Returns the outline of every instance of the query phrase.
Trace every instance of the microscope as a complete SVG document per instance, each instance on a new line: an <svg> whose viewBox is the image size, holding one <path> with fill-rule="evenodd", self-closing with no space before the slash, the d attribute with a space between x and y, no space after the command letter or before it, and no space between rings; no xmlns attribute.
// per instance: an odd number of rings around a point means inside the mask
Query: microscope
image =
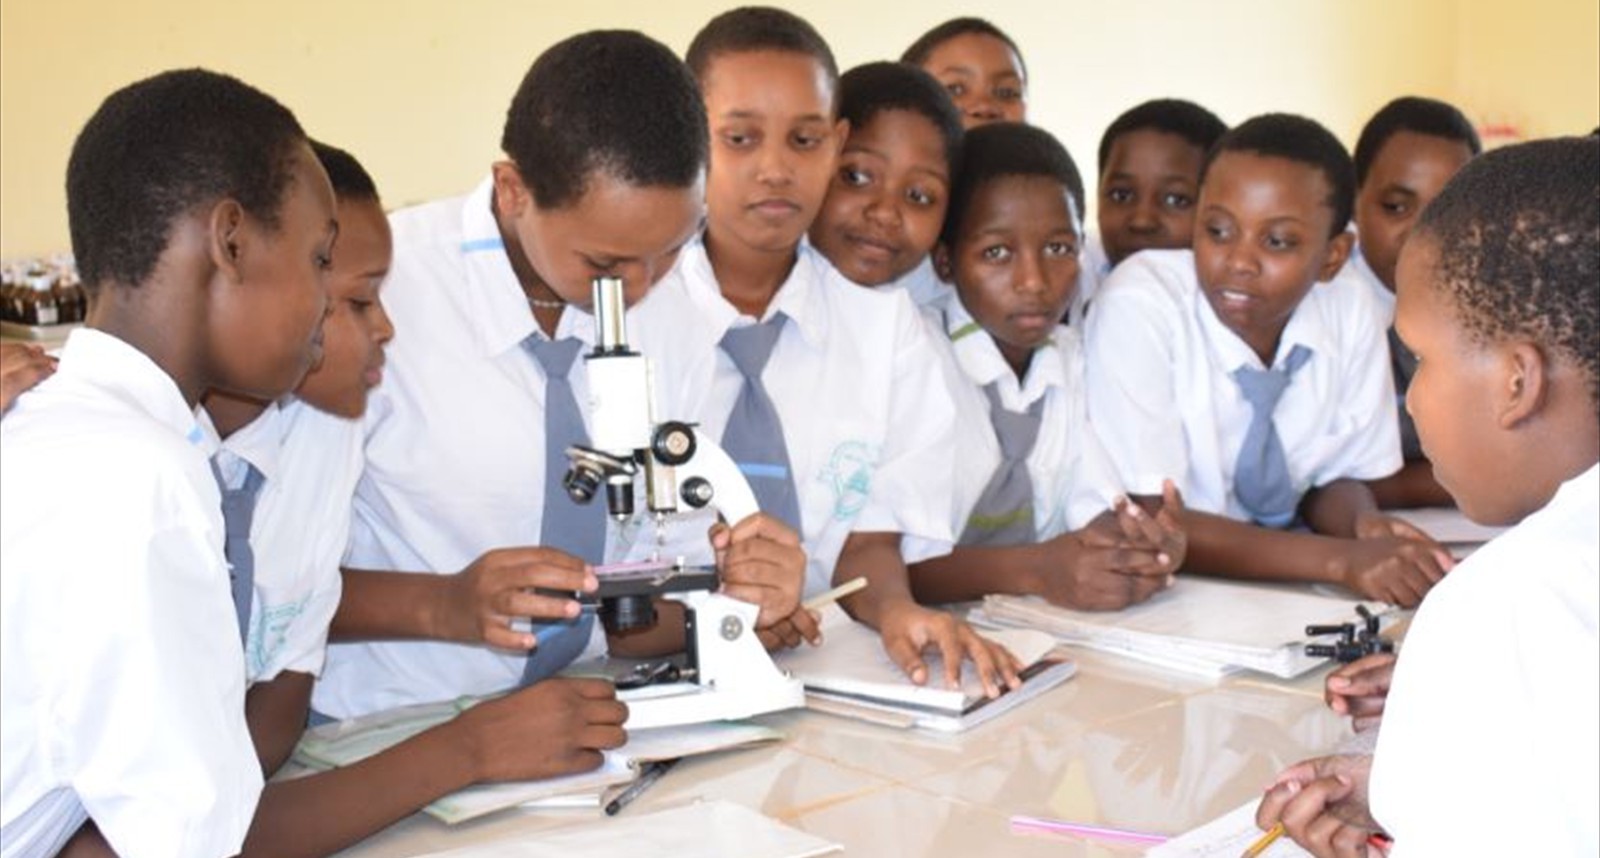
<svg viewBox="0 0 1600 858"><path fill-rule="evenodd" d="M759 510L751 488L727 452L697 432L694 424L678 421L655 422L650 361L629 347L622 279L598 276L592 283L596 345L584 358L589 381L590 446L573 445L566 450L570 463L562 484L576 503L589 504L603 491L609 514L620 523L632 519L641 476L647 511L659 532L669 515L710 507L732 524ZM597 593L583 599L599 601L598 616L608 632L618 633L651 627L657 620L653 599L664 596L684 603L686 622L686 661L681 665L667 662L642 666L618 681L618 697L630 705L629 730L739 718L804 705L803 684L777 669L754 632L758 607L717 593L719 580L715 568L686 567L680 558L676 563L623 564L600 576Z"/></svg>

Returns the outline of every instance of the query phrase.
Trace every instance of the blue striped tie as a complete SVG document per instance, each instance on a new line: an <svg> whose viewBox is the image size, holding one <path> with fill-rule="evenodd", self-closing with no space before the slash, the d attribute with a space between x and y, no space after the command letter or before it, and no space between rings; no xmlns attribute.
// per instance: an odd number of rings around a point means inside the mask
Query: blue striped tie
<svg viewBox="0 0 1600 858"><path fill-rule="evenodd" d="M572 365L583 345L580 340L571 337L550 341L535 333L521 343L537 361L545 376L545 465L544 508L541 524L541 545L559 549L589 563L602 562L605 548L605 516L603 503L580 505L570 498L560 482L568 463L566 449L572 445L588 445L588 434L568 377ZM532 629L540 643L527 657L522 680L525 686L557 673L581 653L590 637L595 615L588 612L569 622L535 623Z"/></svg>
<svg viewBox="0 0 1600 858"><path fill-rule="evenodd" d="M998 382L992 382L983 388L990 405L990 417L1000 448L1001 460L974 507L958 542L962 545L1011 545L1028 544L1037 540L1033 513L1034 496L1033 483L1027 465L1027 458L1035 445L1041 425L1044 397L1040 397L1023 412L1013 412L1003 408L997 389Z"/></svg>
<svg viewBox="0 0 1600 858"><path fill-rule="evenodd" d="M242 645L247 641L253 601L254 558L250 535L255 505L265 478L254 465L246 462L246 477L239 488L228 488L217 462L217 457L212 457L211 466L221 494L225 532L224 553L229 566L232 597L236 612Z"/></svg>
<svg viewBox="0 0 1600 858"><path fill-rule="evenodd" d="M743 376L744 382L735 402L722 438L722 445L750 482L760 508L801 533L801 518L782 424L761 378L787 317L781 311L764 323L727 329L719 344Z"/></svg>
<svg viewBox="0 0 1600 858"><path fill-rule="evenodd" d="M1292 483L1283 446L1273 422L1273 414L1294 373L1312 357L1312 350L1297 343L1283 362L1281 369L1256 369L1242 365L1231 374L1254 411L1235 464L1234 479L1234 494L1257 523L1270 527L1285 527L1293 521L1300 498Z"/></svg>

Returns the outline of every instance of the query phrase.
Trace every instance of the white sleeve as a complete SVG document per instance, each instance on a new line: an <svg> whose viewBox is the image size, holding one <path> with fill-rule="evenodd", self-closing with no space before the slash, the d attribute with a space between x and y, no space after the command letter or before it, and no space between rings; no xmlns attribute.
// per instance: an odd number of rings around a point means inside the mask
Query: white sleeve
<svg viewBox="0 0 1600 858"><path fill-rule="evenodd" d="M1386 477L1398 471L1403 464L1394 386L1390 363L1386 331L1377 323L1381 316L1374 306L1376 300L1366 285L1358 280L1339 280L1316 287L1342 290L1338 307L1350 329L1339 395L1341 405L1339 415L1342 441L1312 477L1312 485L1319 487L1343 478L1370 480Z"/></svg>
<svg viewBox="0 0 1600 858"><path fill-rule="evenodd" d="M1182 334L1169 293L1158 269L1136 255L1114 270L1099 293L1087 321L1085 361L1089 422L1111 463L1119 485L1101 487L1102 494L1126 490L1139 495L1160 495L1164 479L1177 480L1181 491L1189 468L1187 443L1174 382L1177 340Z"/></svg>
<svg viewBox="0 0 1600 858"><path fill-rule="evenodd" d="M903 292L894 303L890 423L886 428L880 463L874 475L868 501L853 523L851 532L897 532L902 534L901 553L908 564L949 553L954 541L953 518L954 405L939 355L930 339L926 324Z"/></svg>
<svg viewBox="0 0 1600 858"><path fill-rule="evenodd" d="M78 621L60 632L57 693L53 695L47 741L62 778L73 789L113 849L124 858L235 855L244 840L262 787L262 773L245 723L243 657L219 543L210 545L211 529L169 522L146 540L103 538L82 541L53 572L77 583L60 591L70 594L71 604L59 607ZM143 511L123 509L101 514L127 517Z"/></svg>
<svg viewBox="0 0 1600 858"><path fill-rule="evenodd" d="M317 586L300 605L290 606L294 613L280 616L261 615L260 621L267 625L268 634L284 634L284 644L263 667L254 680L258 682L269 681L285 670L320 676L325 659L329 628L342 594L342 576L336 562L319 570Z"/></svg>

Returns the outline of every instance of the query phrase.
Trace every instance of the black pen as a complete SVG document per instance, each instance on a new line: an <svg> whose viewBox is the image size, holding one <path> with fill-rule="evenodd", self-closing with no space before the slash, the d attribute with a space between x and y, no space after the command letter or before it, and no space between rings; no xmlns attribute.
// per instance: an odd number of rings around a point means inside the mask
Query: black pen
<svg viewBox="0 0 1600 858"><path fill-rule="evenodd" d="M681 757L647 763L644 767L639 778L622 791L618 796L606 804L604 811L607 816L614 816L640 796L647 789L679 762Z"/></svg>

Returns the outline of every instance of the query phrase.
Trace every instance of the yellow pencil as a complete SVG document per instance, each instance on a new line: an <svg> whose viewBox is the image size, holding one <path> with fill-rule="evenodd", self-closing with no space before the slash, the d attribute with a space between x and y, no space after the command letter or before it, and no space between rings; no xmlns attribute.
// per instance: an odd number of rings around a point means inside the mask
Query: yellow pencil
<svg viewBox="0 0 1600 858"><path fill-rule="evenodd" d="M803 602L802 607L808 610L816 611L839 599L852 594L866 587L868 583L866 577L858 577Z"/></svg>
<svg viewBox="0 0 1600 858"><path fill-rule="evenodd" d="M1240 858L1255 858L1260 855L1266 850L1280 837L1286 832L1283 824L1279 822L1266 832L1248 848L1244 852Z"/></svg>

